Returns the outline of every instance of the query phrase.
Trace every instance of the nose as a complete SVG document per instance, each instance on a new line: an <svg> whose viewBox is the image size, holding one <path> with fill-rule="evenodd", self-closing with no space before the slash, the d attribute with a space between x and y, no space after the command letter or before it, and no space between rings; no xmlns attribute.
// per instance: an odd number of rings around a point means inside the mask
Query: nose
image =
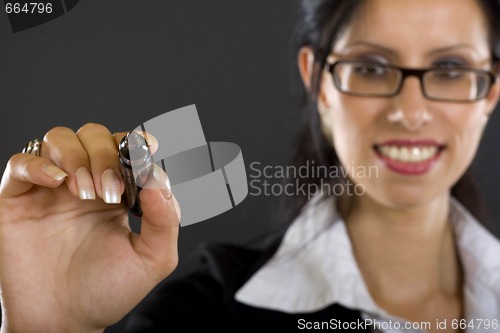
<svg viewBox="0 0 500 333"><path fill-rule="evenodd" d="M426 99L423 93L419 78L413 77L407 77L403 83L399 94L393 98L393 105L391 114L388 117L389 121L393 122L397 121L409 131L416 131L433 119L428 111Z"/></svg>

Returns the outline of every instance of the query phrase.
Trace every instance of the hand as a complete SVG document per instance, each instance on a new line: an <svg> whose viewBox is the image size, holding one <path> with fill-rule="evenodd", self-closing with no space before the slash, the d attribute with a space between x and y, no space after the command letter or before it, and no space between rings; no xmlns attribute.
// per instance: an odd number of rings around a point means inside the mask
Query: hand
<svg viewBox="0 0 500 333"><path fill-rule="evenodd" d="M123 204L118 204L124 189L123 179L119 176L117 145L125 133L111 134L104 126L89 123L76 132L66 128L54 128L47 133L43 141L39 157L28 154L17 154L10 159L0 185L0 281L3 316L2 332L98 332L121 319L158 283L174 270L178 261L177 242L180 213L177 202L170 192L168 178L161 168L155 168L153 182L162 189L144 189L139 193L143 211L141 235L133 234L129 228L127 209Z"/></svg>

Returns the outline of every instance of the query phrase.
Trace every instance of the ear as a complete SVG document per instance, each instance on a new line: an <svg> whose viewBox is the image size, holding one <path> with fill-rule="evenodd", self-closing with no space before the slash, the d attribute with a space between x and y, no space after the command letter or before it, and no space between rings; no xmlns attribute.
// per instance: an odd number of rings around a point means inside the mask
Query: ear
<svg viewBox="0 0 500 333"><path fill-rule="evenodd" d="M304 46L299 50L298 59L298 65L301 77L305 87L309 92L311 88L311 83L314 66L314 53L312 49L308 46ZM320 82L320 89L318 95L318 103L319 103L318 107L320 110L325 108L327 105L322 86L324 85Z"/></svg>
<svg viewBox="0 0 500 333"><path fill-rule="evenodd" d="M305 87L309 92L311 88L311 82L314 66L314 54L313 50L309 47L305 46L299 50L298 59L298 65L301 77ZM329 108L327 105L324 94L321 88L320 89L318 97L317 106L319 114L321 121L321 125L322 131L325 136L331 145L332 139L332 121L331 117L329 113Z"/></svg>
<svg viewBox="0 0 500 333"><path fill-rule="evenodd" d="M311 82L314 60L314 52L309 46L305 46L300 48L298 55L298 65L300 74L305 87L309 91L311 86Z"/></svg>
<svg viewBox="0 0 500 333"><path fill-rule="evenodd" d="M499 101L500 97L500 76L498 75L497 74L495 83L493 84L487 97L486 96L487 108L487 114L485 114L489 117L495 109Z"/></svg>

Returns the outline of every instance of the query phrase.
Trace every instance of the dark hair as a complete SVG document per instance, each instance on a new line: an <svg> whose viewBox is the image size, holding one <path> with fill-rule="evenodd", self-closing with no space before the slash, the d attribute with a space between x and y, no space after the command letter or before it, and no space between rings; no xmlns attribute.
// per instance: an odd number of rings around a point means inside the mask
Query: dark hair
<svg viewBox="0 0 500 333"><path fill-rule="evenodd" d="M355 13L364 0L300 0L296 34L295 55L302 46L308 46L313 50L315 59L311 79L311 84L309 90L304 92L303 107L303 125L295 142L296 148L290 164L297 167L314 165L328 167L341 165L336 152L323 133L317 107L317 100L323 69L332 46L348 24ZM464 174L452 188L451 193L473 216L484 224L490 223L491 216L469 169ZM500 57L500 21L496 16L500 14L500 0L479 0L489 25L490 39L492 57L496 62ZM308 196L303 195L299 196L284 196L279 214L286 227L298 214L308 200ZM345 184L347 179L322 177L311 178L307 177L296 180L306 188L311 184L321 185L327 183L331 186L338 184Z"/></svg>

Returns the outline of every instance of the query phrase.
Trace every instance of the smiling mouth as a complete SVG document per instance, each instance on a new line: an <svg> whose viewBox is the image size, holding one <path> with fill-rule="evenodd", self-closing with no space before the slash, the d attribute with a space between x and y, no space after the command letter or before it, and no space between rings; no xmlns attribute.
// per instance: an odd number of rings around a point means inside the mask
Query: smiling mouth
<svg viewBox="0 0 500 333"><path fill-rule="evenodd" d="M425 161L430 159L434 157L441 149L437 146L422 146L404 147L393 145L376 145L376 149L379 153L385 157L398 161L409 163L417 163Z"/></svg>
<svg viewBox="0 0 500 333"><path fill-rule="evenodd" d="M440 156L442 151L445 149L445 145L439 143L431 140L419 141L398 141L395 140L380 144L375 144L373 147L377 155L391 171L407 175L418 175L426 172L431 169Z"/></svg>

